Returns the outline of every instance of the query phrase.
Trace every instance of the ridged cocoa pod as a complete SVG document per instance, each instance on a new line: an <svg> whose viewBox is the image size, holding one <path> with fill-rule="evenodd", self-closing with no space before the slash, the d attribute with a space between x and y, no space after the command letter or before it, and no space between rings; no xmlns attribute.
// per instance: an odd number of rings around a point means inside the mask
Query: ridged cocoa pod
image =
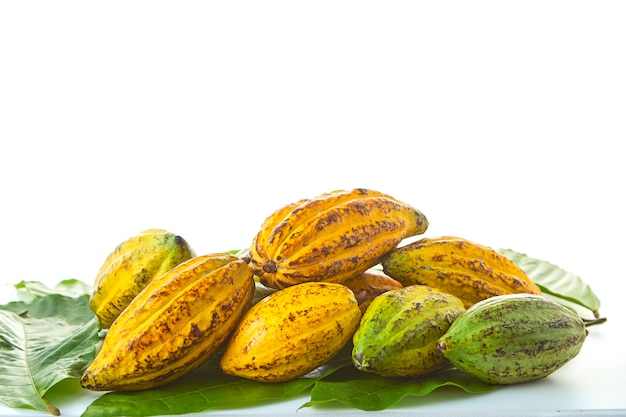
<svg viewBox="0 0 626 417"><path fill-rule="evenodd" d="M515 294L493 297L480 302L469 308L463 316L459 317L437 343L438 350L459 369L487 383L504 385L526 382L546 377L560 368L566 363L578 355L586 338L587 332L584 321L574 312L554 301L542 296L523 294Z"/></svg>
<svg viewBox="0 0 626 417"><path fill-rule="evenodd" d="M295 379L326 363L348 343L357 327L361 316L357 301L349 288L335 283L309 282L276 291L252 306L245 315L230 339L221 358L220 365L224 373L249 379L267 382L281 382Z"/></svg>
<svg viewBox="0 0 626 417"><path fill-rule="evenodd" d="M353 338L352 360L355 367L360 370L388 377L421 376L441 369L451 364L437 350L436 343L452 324L465 310L462 302L454 296L433 288L421 285L414 285L385 292L374 299L365 313Z"/></svg>
<svg viewBox="0 0 626 417"><path fill-rule="evenodd" d="M195 369L208 359L225 341L250 305L255 287L252 271L246 262L228 254L210 254L192 258L153 280L138 294L112 324L94 361L85 371L80 382L84 388L97 391L120 390L126 391L147 389L166 384Z"/></svg>
<svg viewBox="0 0 626 417"><path fill-rule="evenodd" d="M98 318L102 328L107 329L111 324L133 299L150 281L168 271L177 265L195 256L195 252L182 237L170 232L160 229L149 229L131 237L118 245L113 252L109 254L99 271L96 278L93 292L90 298L90 307Z"/></svg>
<svg viewBox="0 0 626 417"><path fill-rule="evenodd" d="M390 290L395 289L403 288L403 285L398 281L377 270L368 270L361 274L352 276L339 282L352 290L359 304L362 313L365 313L371 302L375 298L379 295Z"/></svg>
<svg viewBox="0 0 626 417"><path fill-rule="evenodd" d="M421 212L407 204L379 192L365 189L356 189L351 191L335 191L299 201L279 209L266 219L252 243L249 254L255 273L263 285L278 289L310 281L338 282L351 276L359 274L379 263L381 257L395 247L405 238L423 233L428 228L428 221Z"/></svg>
<svg viewBox="0 0 626 417"><path fill-rule="evenodd" d="M519 293L541 294L541 290L532 281L520 267L507 257L487 247L459 237L444 236L435 238L425 238L395 249L383 257L381 261L385 273L406 286L418 284L431 286L456 296L464 302L466 308L484 299L499 295Z"/></svg>

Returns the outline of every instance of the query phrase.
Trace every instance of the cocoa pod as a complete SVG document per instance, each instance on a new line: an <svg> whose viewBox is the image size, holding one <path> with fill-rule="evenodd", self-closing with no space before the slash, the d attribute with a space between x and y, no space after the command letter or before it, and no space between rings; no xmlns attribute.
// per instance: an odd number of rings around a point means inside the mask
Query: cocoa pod
<svg viewBox="0 0 626 417"><path fill-rule="evenodd" d="M195 256L195 252L182 237L161 229L148 229L120 243L107 257L100 269L95 280L94 289L89 301L91 309L98 318L103 329L109 328L111 324L139 292L147 286L152 279L168 271L177 265Z"/></svg>
<svg viewBox="0 0 626 417"><path fill-rule="evenodd" d="M444 236L435 238L424 238L393 250L381 259L384 272L406 286L418 284L431 286L454 295L462 300L466 308L484 299L499 295L519 293L541 294L539 287L512 260L490 248L459 237Z"/></svg>
<svg viewBox="0 0 626 417"><path fill-rule="evenodd" d="M295 379L326 363L350 341L362 315L351 290L345 286L337 283L309 282L276 291L254 305L248 310L230 339L220 360L220 366L224 373L253 380L268 382L281 382Z"/></svg>
<svg viewBox="0 0 626 417"><path fill-rule="evenodd" d="M449 366L449 362L437 350L436 343L452 324L465 310L462 302L457 298L434 288L422 285L413 285L398 289L387 291L374 299L363 316L353 339L352 361L357 369L378 374L382 376L418 376L427 374Z"/></svg>
<svg viewBox="0 0 626 417"><path fill-rule="evenodd" d="M357 189L350 191L334 191L282 207L267 218L254 238L249 253L255 273L263 285L278 289L310 281L340 282L350 276L360 274L380 262L381 257L399 244L404 238L423 233L428 228L428 221L422 213L409 205L380 192L364 189Z"/></svg>
<svg viewBox="0 0 626 417"><path fill-rule="evenodd" d="M558 303L543 296L524 294L514 294L489 298L470 307L462 316L457 319L437 343L438 350L460 370L487 383L504 385L526 382L546 377L560 368L566 363L578 355L586 338L587 332L584 322L576 313Z"/></svg>
<svg viewBox="0 0 626 417"><path fill-rule="evenodd" d="M120 390L128 391L148 389L166 384L195 369L208 359L225 341L250 305L255 288L252 270L246 262L228 254L210 254L192 258L153 280L136 296L112 324L95 359L84 372L80 382L83 388L97 391Z"/></svg>

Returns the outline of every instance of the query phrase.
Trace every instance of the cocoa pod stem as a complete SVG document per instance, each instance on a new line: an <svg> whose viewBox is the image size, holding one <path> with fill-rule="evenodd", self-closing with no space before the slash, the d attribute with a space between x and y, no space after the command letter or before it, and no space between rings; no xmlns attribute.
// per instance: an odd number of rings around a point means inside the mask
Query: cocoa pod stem
<svg viewBox="0 0 626 417"><path fill-rule="evenodd" d="M278 269L278 265L273 261L271 260L264 264L262 268L264 272L271 273L275 273Z"/></svg>

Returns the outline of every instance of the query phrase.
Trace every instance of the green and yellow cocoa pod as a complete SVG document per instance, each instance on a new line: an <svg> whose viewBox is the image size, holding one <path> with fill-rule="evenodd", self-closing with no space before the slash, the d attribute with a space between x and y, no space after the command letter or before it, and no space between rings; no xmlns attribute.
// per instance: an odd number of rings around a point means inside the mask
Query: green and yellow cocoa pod
<svg viewBox="0 0 626 417"><path fill-rule="evenodd" d="M249 379L267 382L281 382L295 379L311 371L327 362L341 350L350 340L359 323L361 312L356 299L349 288L341 284L321 282L306 282L273 292L248 310L230 339L220 360L220 365L224 373Z"/></svg>
<svg viewBox="0 0 626 417"><path fill-rule="evenodd" d="M356 368L363 371L375 373L382 376L421 376L441 369L451 364L437 351L436 342L465 310L463 303L456 297L431 287L422 285L412 285L399 289L389 290L376 297L371 303L363 316L359 327L353 337L352 361Z"/></svg>
<svg viewBox="0 0 626 417"><path fill-rule="evenodd" d="M554 301L542 296L526 294L514 294L492 297L476 304L459 317L437 343L438 350L460 370L487 383L504 385L526 382L546 377L560 368L578 354L586 338L587 332L583 320L574 312Z"/></svg>
<svg viewBox="0 0 626 417"><path fill-rule="evenodd" d="M245 261L228 254L211 254L195 257L182 263L150 282L131 302L112 324L95 359L85 371L80 382L85 389L100 391L118 390L125 391L149 389L169 383L195 369L208 359L227 339L251 303L255 288L252 270Z"/></svg>
<svg viewBox="0 0 626 417"><path fill-rule="evenodd" d="M102 328L106 329L126 307L136 295L148 285L150 281L168 271L177 265L195 256L195 252L182 237L170 232L160 229L148 229L122 242L108 256L98 272L95 282L94 289L90 299L90 307L98 318Z"/></svg>

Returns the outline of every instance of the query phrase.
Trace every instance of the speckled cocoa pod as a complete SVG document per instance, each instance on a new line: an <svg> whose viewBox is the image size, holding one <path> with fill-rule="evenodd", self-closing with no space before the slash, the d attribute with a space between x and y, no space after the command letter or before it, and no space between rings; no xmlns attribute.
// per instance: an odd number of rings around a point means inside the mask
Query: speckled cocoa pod
<svg viewBox="0 0 626 417"><path fill-rule="evenodd" d="M333 283L311 282L293 286L274 292L252 306L245 315L229 341L221 358L220 365L224 373L249 379L267 382L280 382L294 379L307 373L327 362L349 342L358 325L361 315L357 302L351 290L344 285Z"/></svg>
<svg viewBox="0 0 626 417"><path fill-rule="evenodd" d="M485 382L493 384L512 384L530 381L546 377L564 365L578 354L586 338L587 332L584 322L576 313L545 297L526 294L516 294L493 297L475 304L456 320L448 331L437 343L437 349L459 369Z"/></svg>
<svg viewBox="0 0 626 417"><path fill-rule="evenodd" d="M448 365L448 361L437 351L436 342L450 326L465 310L462 302L454 296L428 286L415 285L388 291L374 299L363 316L360 325L353 338L354 345L352 353L352 360L357 369L385 376L419 376L439 370Z"/></svg>
<svg viewBox="0 0 626 417"><path fill-rule="evenodd" d="M224 343L250 305L255 288L252 270L245 261L225 252L194 257L180 264L150 282L130 303L112 324L95 359L84 372L80 382L83 388L96 391L131 391L149 389L169 383L199 367Z"/></svg>
<svg viewBox="0 0 626 417"><path fill-rule="evenodd" d="M108 328L119 315L128 305L152 280L170 270L177 265L195 256L195 252L182 237L162 229L149 229L129 238L118 245L108 256L98 272L94 285L94 289L90 299L90 307L98 318L102 328Z"/></svg>
<svg viewBox="0 0 626 417"><path fill-rule="evenodd" d="M278 209L265 220L251 245L249 254L255 274L263 285L277 289L312 281L339 282L351 276L359 274L379 263L382 256L397 246L403 239L424 233L428 226L428 220L418 209L376 190L362 189L338 190L301 200Z"/></svg>
<svg viewBox="0 0 626 417"><path fill-rule="evenodd" d="M541 290L526 274L523 270L510 259L490 248L463 238L450 236L421 239L393 250L382 258L381 262L385 273L406 286L415 284L428 285L454 295L463 301L466 308L482 300L493 296L518 293L541 294Z"/></svg>

